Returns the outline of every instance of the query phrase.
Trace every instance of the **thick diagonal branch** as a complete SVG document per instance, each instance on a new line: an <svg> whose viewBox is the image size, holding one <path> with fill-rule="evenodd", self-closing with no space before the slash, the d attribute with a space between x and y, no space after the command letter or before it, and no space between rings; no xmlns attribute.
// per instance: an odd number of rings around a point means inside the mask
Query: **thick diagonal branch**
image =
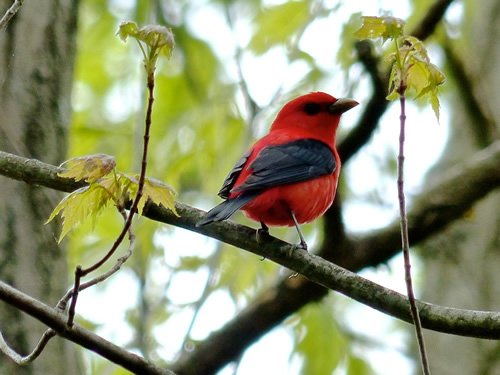
<svg viewBox="0 0 500 375"><path fill-rule="evenodd" d="M408 318L404 299L385 289L344 270L316 256L299 252L289 257L289 245L272 237L257 243L253 229L229 221L198 228L194 225L202 216L204 212L182 204L175 205L180 217L161 207L150 204L145 208L145 216L158 221L196 231L270 259L308 277L312 282L302 277L288 278L269 290L225 327L213 334L178 364L175 369L182 373L201 373L212 366L219 368L239 355L248 345L292 313L308 303L322 298L329 290L317 283L339 291L373 307L404 320ZM500 186L500 140L462 164L447 172L439 184L417 198L409 213L410 235L414 244L432 235L459 218L477 201ZM400 250L399 224L395 222L387 228L354 238L345 237L340 243L324 242L322 252L333 255L330 259L353 271L385 262ZM423 327L451 333L487 337L497 336L496 328L485 323L495 324L495 314L469 321L470 317L477 316L472 313L427 305L421 305ZM21 177L30 184L29 176L37 182L54 188L60 182L63 190L68 188L68 182L59 177L47 178L40 175L55 176L56 167L30 162L26 159L0 152L0 174L16 178ZM1 167L5 158L18 165L7 169ZM452 313L450 321L445 318ZM335 251L331 251L330 246L335 246ZM189 367L195 372L186 372ZM391 296L386 298L379 297L385 295Z"/></svg>

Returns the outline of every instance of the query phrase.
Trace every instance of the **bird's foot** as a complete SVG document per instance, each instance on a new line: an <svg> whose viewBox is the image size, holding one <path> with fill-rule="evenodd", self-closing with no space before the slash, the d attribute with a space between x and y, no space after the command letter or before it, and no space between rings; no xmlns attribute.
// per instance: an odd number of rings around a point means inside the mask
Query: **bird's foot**
<svg viewBox="0 0 500 375"><path fill-rule="evenodd" d="M256 234L256 240L258 243L262 243L266 237L269 237L269 229L267 225L262 222L261 223L261 228L257 229Z"/></svg>
<svg viewBox="0 0 500 375"><path fill-rule="evenodd" d="M261 223L261 228L257 229L256 234L256 239L257 243L261 243L265 240L264 239L269 237L270 236L269 232L269 228L263 223ZM265 260L267 258L263 257L262 256L261 260Z"/></svg>
<svg viewBox="0 0 500 375"><path fill-rule="evenodd" d="M308 247L306 242L304 241L299 242L301 243L291 245L290 248L288 255L290 257L292 256L293 252L299 250L308 251Z"/></svg>
<svg viewBox="0 0 500 375"><path fill-rule="evenodd" d="M256 232L256 241L259 243L265 242L263 241L270 236L269 232L267 229L263 229L259 228Z"/></svg>

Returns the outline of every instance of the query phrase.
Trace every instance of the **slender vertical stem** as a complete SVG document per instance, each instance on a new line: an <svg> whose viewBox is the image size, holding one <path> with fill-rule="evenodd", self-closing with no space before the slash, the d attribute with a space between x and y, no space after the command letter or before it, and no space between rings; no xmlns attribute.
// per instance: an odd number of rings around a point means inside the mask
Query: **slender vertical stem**
<svg viewBox="0 0 500 375"><path fill-rule="evenodd" d="M409 246L408 225L406 213L406 202L404 190L404 161L405 123L406 119L405 108L405 97L404 93L406 89L404 82L402 80L399 92L400 96L400 105L401 109L400 122L399 149L398 158L398 176L397 180L400 214L401 234L404 260L405 274L405 279L410 308L415 327L423 371L424 375L430 375L429 363L426 351L422 327L415 298L411 274L411 266Z"/></svg>
<svg viewBox="0 0 500 375"><path fill-rule="evenodd" d="M147 86L149 94L147 111L146 113L144 137L141 169L137 194L130 209L129 214L125 222L123 229L108 252L103 258L93 265L85 269L78 265L75 271L75 281L73 289L70 293L72 298L68 318L68 328L72 326L75 313L77 299L80 288L81 278L101 267L114 253L123 240L126 234L131 227L133 217L137 210L141 198L143 194L143 190L145 182L148 149L149 145L150 131L152 120L152 109L154 101L154 68L147 69Z"/></svg>

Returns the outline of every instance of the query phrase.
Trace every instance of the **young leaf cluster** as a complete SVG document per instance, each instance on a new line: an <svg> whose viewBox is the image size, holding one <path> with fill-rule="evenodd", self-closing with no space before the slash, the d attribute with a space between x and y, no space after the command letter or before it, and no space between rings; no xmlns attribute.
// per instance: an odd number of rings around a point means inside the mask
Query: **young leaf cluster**
<svg viewBox="0 0 500 375"><path fill-rule="evenodd" d="M143 55L144 56L145 64L148 75L153 73L156 66L156 61L161 54L170 59L175 45L174 36L172 30L164 26L156 25L148 25L140 29L135 22L128 21L120 23L117 35L125 42L129 36L136 39Z"/></svg>
<svg viewBox="0 0 500 375"><path fill-rule="evenodd" d="M46 223L51 221L59 214L63 220L62 229L58 241L60 242L72 228L89 218L95 223L98 215L111 203L123 207L125 201L135 199L138 191L139 176L126 174L116 170L116 162L113 157L101 154L72 158L65 162L60 167L65 170L58 175L62 177L72 178L78 181L82 180L90 184L67 195L55 208ZM146 178L143 193L138 205L138 213L141 214L148 199L158 205L162 205L176 213L174 202L175 192L173 188L159 180Z"/></svg>
<svg viewBox="0 0 500 375"><path fill-rule="evenodd" d="M385 16L387 17L362 17L363 23L359 30L355 31L355 36L361 39L373 39L382 38L383 42L389 39L394 40L395 51L387 55L385 60L392 65L389 83L389 91L388 100L395 100L402 96L407 94L409 90L415 95L415 98L427 97L437 118L439 118L439 86L445 82L445 75L431 62L428 53L422 41L414 37L410 36L404 34L404 21L394 17Z"/></svg>

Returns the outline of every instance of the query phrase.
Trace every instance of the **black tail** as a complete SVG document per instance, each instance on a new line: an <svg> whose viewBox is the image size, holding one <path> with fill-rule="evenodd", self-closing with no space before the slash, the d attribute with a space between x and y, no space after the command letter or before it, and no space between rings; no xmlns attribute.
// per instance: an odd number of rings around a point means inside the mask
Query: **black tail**
<svg viewBox="0 0 500 375"><path fill-rule="evenodd" d="M197 223L195 227L199 227L213 222L226 220L239 209L257 197L261 193L258 191L253 191L251 192L246 192L234 198L225 201L208 211L204 218Z"/></svg>

